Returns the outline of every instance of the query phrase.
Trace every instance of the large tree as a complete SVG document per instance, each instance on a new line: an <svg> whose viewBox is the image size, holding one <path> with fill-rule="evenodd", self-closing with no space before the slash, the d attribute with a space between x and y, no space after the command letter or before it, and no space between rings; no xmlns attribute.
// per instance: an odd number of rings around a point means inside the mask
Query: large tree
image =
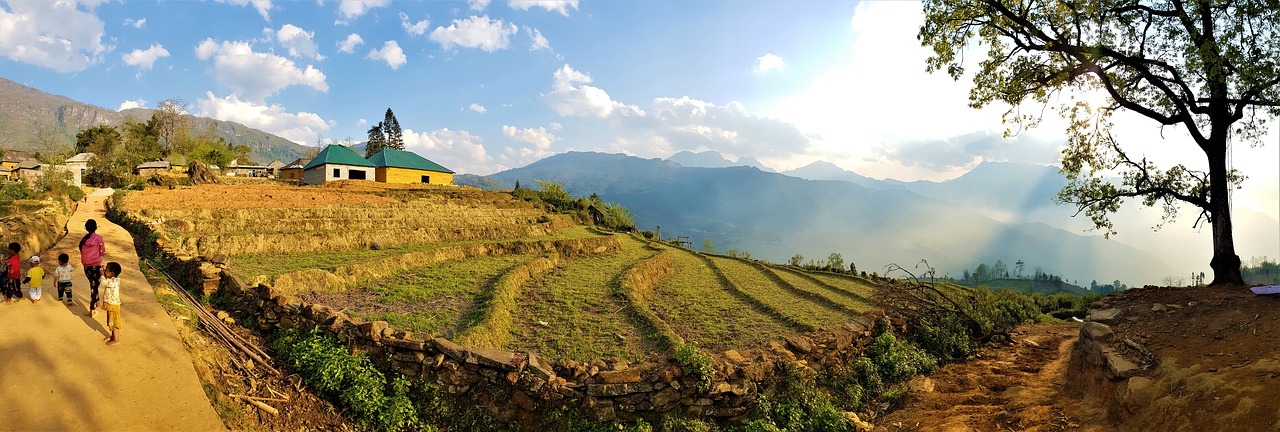
<svg viewBox="0 0 1280 432"><path fill-rule="evenodd" d="M382 126L385 137L387 147L398 150L405 150L401 128L391 108L387 108Z"/></svg>
<svg viewBox="0 0 1280 432"><path fill-rule="evenodd" d="M945 71L957 80L964 75L965 47L980 46L987 58L978 64L969 104L977 109L997 101L1010 105L1004 120L1020 126L1035 126L1039 115L1022 115L1021 104L1030 102L1043 106L1065 95L1077 98L1058 107L1063 115L1071 120L1062 157L1063 171L1071 181L1059 194L1059 202L1073 204L1109 236L1115 230L1108 217L1128 198L1140 198L1145 206L1162 205L1168 222L1177 214L1179 202L1198 208L1200 219L1212 224L1214 284L1241 284L1240 261L1234 248L1229 196L1245 177L1229 166L1232 140L1259 144L1268 122L1280 112L1280 0L925 0L926 19L918 34L922 43L935 52L926 65L930 72ZM1135 113L1157 123L1185 130L1207 159L1208 173L1177 164L1164 170L1144 158L1134 158L1110 132L1112 115L1120 111ZM1079 96L1097 92L1106 95L1106 104L1093 106ZM1119 173L1120 182L1108 182L1103 175Z"/></svg>
<svg viewBox="0 0 1280 432"><path fill-rule="evenodd" d="M367 158L371 157L381 151L386 146L387 141L383 131L383 123L379 123L368 129L368 139L366 143L366 152L365 157Z"/></svg>
<svg viewBox="0 0 1280 432"><path fill-rule="evenodd" d="M174 149L180 135L188 132L186 109L188 105L185 101L179 98L172 98L160 102L154 111L150 122L163 156L167 156L172 152L176 151L180 153L188 149Z"/></svg>

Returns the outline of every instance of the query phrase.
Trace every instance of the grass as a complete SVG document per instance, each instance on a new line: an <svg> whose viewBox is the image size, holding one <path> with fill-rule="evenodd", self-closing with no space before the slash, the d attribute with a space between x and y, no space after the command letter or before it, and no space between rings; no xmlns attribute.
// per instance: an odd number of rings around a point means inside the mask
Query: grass
<svg viewBox="0 0 1280 432"><path fill-rule="evenodd" d="M798 289L827 299L855 313L866 313L875 308L870 300L847 290L842 290L832 285L824 283L820 280L810 275L796 271L771 266L764 268L782 280Z"/></svg>
<svg viewBox="0 0 1280 432"><path fill-rule="evenodd" d="M866 299L872 299L876 288L871 282L858 278L818 272L806 272L806 274L811 276L820 282L829 286L858 297Z"/></svg>
<svg viewBox="0 0 1280 432"><path fill-rule="evenodd" d="M253 254L239 255L232 258L232 266L235 272L245 276L265 276L269 280L276 276L302 270L315 269L330 271L341 267L407 253L430 250L459 245L491 243L493 240L469 240L465 241L433 243L411 243L393 246L378 250L365 249L283 254ZM590 238L600 235L586 226L577 226L558 231L553 235L503 241L548 241Z"/></svg>
<svg viewBox="0 0 1280 432"><path fill-rule="evenodd" d="M629 236L618 236L623 247L620 252L564 260L560 266L533 280L524 287L523 298L515 312L512 338L504 348L511 350L530 350L551 358L567 358L582 361L588 361L605 356L614 356L636 361L655 348L655 341L646 339L624 309L629 305L623 297L615 295L624 272L639 262L653 255L654 251L644 247L644 243Z"/></svg>
<svg viewBox="0 0 1280 432"><path fill-rule="evenodd" d="M707 266L703 260L687 250L672 248L669 254L675 269L671 276L655 290L649 301L652 311L671 326L674 331L688 342L701 348L714 351L720 351L758 345L770 340L776 340L794 332L790 327L768 315L757 311L737 298L730 290L719 283L712 269Z"/></svg>
<svg viewBox="0 0 1280 432"><path fill-rule="evenodd" d="M424 335L451 337L478 320L477 307L497 277L509 269L535 259L534 255L491 256L449 261L411 270L370 282L360 289L342 293L317 294L324 298L322 302L337 306L346 298L356 300L351 313L367 321L384 320L396 327ZM358 300L367 294L374 297L365 301Z"/></svg>
<svg viewBox="0 0 1280 432"><path fill-rule="evenodd" d="M852 317L788 291L773 281L759 269L747 263L735 259L716 257L710 257L711 261L722 270L726 277L747 295L774 309L787 318L810 328L822 328L842 324Z"/></svg>

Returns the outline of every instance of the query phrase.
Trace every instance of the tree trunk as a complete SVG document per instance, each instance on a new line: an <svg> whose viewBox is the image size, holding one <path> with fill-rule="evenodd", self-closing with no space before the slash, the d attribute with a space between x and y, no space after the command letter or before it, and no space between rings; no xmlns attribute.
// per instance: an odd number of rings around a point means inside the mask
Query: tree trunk
<svg viewBox="0 0 1280 432"><path fill-rule="evenodd" d="M1210 264L1214 274L1214 278L1210 285L1244 285L1241 270L1241 260L1235 252L1229 195L1231 186L1227 175L1226 158L1227 147L1226 142L1228 138L1225 133L1214 133L1207 151L1210 168L1210 197L1208 210L1211 218L1214 254Z"/></svg>

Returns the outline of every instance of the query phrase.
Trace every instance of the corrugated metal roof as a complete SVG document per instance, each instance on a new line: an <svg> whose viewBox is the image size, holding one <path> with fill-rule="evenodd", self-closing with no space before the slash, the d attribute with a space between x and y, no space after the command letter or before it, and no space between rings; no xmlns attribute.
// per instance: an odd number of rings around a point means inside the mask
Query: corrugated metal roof
<svg viewBox="0 0 1280 432"><path fill-rule="evenodd" d="M448 173L452 174L454 172L413 152L392 149L386 148L371 157L369 161L377 167L389 167L404 168Z"/></svg>
<svg viewBox="0 0 1280 432"><path fill-rule="evenodd" d="M350 165L355 166L374 167L374 165L351 149L340 145L329 145L309 162L303 169L308 170L319 165L330 164Z"/></svg>

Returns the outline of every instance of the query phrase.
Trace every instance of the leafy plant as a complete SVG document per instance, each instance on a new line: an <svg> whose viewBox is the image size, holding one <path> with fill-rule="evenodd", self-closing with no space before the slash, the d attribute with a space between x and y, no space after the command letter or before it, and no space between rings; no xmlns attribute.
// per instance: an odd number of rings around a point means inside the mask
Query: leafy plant
<svg viewBox="0 0 1280 432"><path fill-rule="evenodd" d="M699 352L696 347L690 344L685 344L678 347L674 354L675 361L684 368L686 372L696 381L698 390L705 393L709 390L714 372L714 366L709 358Z"/></svg>

